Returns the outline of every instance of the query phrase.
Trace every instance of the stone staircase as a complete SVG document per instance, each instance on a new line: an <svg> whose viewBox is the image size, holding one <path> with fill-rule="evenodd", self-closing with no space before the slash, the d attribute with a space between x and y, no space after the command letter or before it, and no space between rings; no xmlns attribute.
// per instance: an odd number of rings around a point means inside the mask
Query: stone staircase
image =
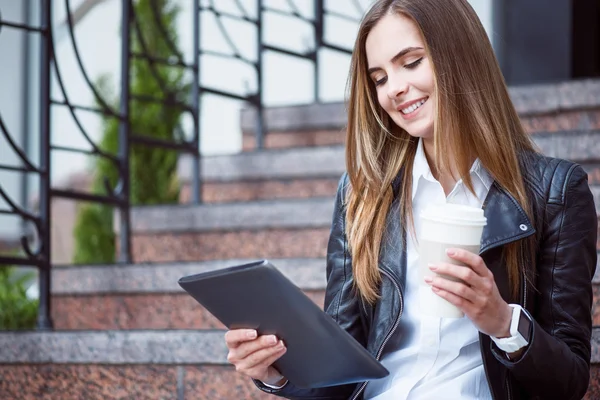
<svg viewBox="0 0 600 400"><path fill-rule="evenodd" d="M179 168L183 187L180 205L139 207L132 210L132 247L135 264L129 265L55 266L52 281L54 332L0 332L0 399L9 399L267 399L275 397L261 393L227 364L223 325L179 288L176 281L182 276L264 258L268 258L315 302L322 306L325 286L325 258L337 182L344 169L343 104L328 104L267 109L267 150L204 158L202 164L204 205L189 205L190 160L182 157ZM580 162L588 172L600 213L600 80L555 85L514 88L511 93L526 126L544 153ZM600 270L594 278L595 297L592 381L587 399L600 398ZM241 116L245 150L252 149L253 112L247 111Z"/></svg>

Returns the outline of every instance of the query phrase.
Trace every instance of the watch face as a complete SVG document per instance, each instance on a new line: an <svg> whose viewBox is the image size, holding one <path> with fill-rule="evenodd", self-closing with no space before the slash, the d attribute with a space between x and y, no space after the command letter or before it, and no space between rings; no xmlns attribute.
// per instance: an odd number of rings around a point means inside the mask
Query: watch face
<svg viewBox="0 0 600 400"><path fill-rule="evenodd" d="M518 326L518 331L524 339L525 338L528 342L530 341L531 323L530 319L528 317L525 312L521 311L520 314Z"/></svg>

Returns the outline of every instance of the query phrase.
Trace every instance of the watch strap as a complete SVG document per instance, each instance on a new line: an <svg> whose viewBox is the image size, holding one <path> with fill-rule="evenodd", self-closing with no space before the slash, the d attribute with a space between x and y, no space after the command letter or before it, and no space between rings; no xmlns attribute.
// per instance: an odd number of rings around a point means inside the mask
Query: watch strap
<svg viewBox="0 0 600 400"><path fill-rule="evenodd" d="M529 317L526 312L524 312L521 306L516 304L510 304L513 310L510 327L510 336L506 338L498 338L491 336L490 337L499 349L507 353L513 353L527 346L529 342L519 331L519 325L522 314L529 319Z"/></svg>

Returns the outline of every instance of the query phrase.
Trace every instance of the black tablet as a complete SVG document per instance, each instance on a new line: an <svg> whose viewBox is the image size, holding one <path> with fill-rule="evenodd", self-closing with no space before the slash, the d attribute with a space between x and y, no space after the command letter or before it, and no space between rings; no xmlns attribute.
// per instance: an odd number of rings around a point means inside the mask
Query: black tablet
<svg viewBox="0 0 600 400"><path fill-rule="evenodd" d="M360 382L385 377L390 373L371 354L267 260L256 262L184 277L179 280L179 285L225 325L229 329L247 328L256 329L259 335L274 334L284 341L288 350L274 365L290 382L301 388L313 388Z"/></svg>

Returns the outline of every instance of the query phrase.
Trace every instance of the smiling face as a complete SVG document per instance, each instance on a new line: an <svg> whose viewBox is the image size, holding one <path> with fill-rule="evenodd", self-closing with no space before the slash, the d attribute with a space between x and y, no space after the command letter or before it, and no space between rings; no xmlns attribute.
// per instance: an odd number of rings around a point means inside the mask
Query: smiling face
<svg viewBox="0 0 600 400"><path fill-rule="evenodd" d="M383 109L396 124L412 136L427 139L433 139L434 125L435 85L433 71L425 49L425 43L417 26L413 20L401 14L388 13L373 28L367 36L365 46L369 76L375 86L378 102Z"/></svg>

